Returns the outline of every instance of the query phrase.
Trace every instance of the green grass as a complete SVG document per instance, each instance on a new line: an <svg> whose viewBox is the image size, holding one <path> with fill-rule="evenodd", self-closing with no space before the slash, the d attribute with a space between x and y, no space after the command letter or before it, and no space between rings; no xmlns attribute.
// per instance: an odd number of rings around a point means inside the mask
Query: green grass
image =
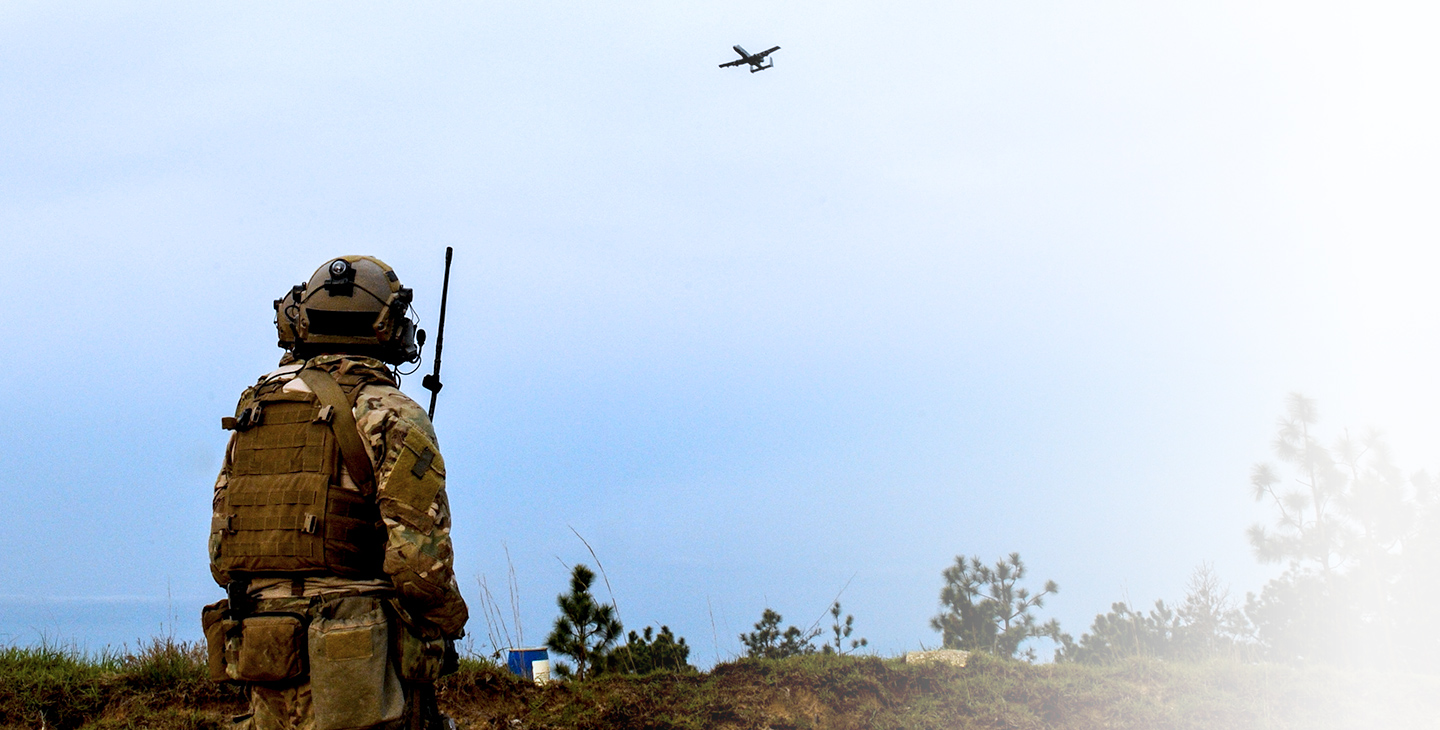
<svg viewBox="0 0 1440 730"><path fill-rule="evenodd" d="M74 648L47 644L36 647L0 647L0 728L23 728L154 728L194 730L219 726L218 719L242 706L239 690L207 681L203 646L166 639L152 639L134 652L103 652L91 655Z"/></svg>
<svg viewBox="0 0 1440 730"><path fill-rule="evenodd" d="M949 730L1029 729L1033 728L1223 730L1306 728L1429 728L1440 718L1440 677L1228 662L1180 663L1138 660L1108 666L1032 665L976 655L967 666L917 665L875 657L813 656L779 660L745 660L723 663L706 673L657 672L643 677L607 676L540 687L515 678L493 661L470 658L462 660L460 672L440 684L441 705L467 728L539 728L620 728L750 730L895 728ZM161 639L128 653L89 654L61 647L0 648L0 728L208 730L223 727L225 718L243 709L239 690L207 681L201 647Z"/></svg>
<svg viewBox="0 0 1440 730"><path fill-rule="evenodd" d="M64 728L73 727L104 709L110 698L105 678L117 668L118 662L111 656L87 658L73 650L48 645L32 648L0 648L0 722L9 727L39 727L43 725Z"/></svg>

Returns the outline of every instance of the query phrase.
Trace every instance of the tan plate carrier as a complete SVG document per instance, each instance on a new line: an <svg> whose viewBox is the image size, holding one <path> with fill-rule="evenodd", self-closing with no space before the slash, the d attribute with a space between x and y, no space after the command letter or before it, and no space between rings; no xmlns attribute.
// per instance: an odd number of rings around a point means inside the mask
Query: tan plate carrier
<svg viewBox="0 0 1440 730"><path fill-rule="evenodd" d="M224 488L223 505L212 520L212 533L219 535L218 568L237 576L326 574L362 578L382 577L384 529L374 499L373 465L360 438L352 410L355 398L367 379L352 374L336 378L324 370L308 368L297 373L312 393L285 390L283 382L261 384L238 408L236 417L221 420L224 427L235 431L228 485ZM341 486L341 461L359 492Z"/></svg>

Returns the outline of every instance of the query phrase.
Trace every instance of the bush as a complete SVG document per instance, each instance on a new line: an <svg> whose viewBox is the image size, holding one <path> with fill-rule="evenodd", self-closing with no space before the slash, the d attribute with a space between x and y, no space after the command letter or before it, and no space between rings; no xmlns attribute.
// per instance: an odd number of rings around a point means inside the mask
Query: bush
<svg viewBox="0 0 1440 730"><path fill-rule="evenodd" d="M616 648L605 655L602 670L607 673L646 674L659 670L678 671L696 671L687 661L690 648L683 637L677 639L668 626L662 626L658 636L649 625L643 630L643 636L633 631L629 632L626 644Z"/></svg>

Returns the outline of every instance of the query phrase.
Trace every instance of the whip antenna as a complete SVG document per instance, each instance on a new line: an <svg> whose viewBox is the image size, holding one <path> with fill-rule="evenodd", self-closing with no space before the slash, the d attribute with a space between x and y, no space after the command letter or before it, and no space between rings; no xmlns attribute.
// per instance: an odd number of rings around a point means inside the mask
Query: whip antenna
<svg viewBox="0 0 1440 730"><path fill-rule="evenodd" d="M431 392L428 415L433 421L438 394L443 386L439 378L441 367L441 362L448 295L448 289L453 251L453 247L446 246L445 264L440 311L438 320L433 372L424 376L422 380L422 387Z"/></svg>

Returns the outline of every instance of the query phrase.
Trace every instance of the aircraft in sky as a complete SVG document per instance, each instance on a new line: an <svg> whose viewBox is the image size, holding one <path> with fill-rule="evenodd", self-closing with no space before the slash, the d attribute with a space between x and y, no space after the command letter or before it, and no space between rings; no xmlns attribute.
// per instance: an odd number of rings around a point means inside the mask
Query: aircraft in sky
<svg viewBox="0 0 1440 730"><path fill-rule="evenodd" d="M766 65L765 58L781 48L776 46L764 51L752 54L739 45L731 47L743 58L737 60L720 64L720 68L743 65L747 63L751 65L751 73L773 67L773 59Z"/></svg>

